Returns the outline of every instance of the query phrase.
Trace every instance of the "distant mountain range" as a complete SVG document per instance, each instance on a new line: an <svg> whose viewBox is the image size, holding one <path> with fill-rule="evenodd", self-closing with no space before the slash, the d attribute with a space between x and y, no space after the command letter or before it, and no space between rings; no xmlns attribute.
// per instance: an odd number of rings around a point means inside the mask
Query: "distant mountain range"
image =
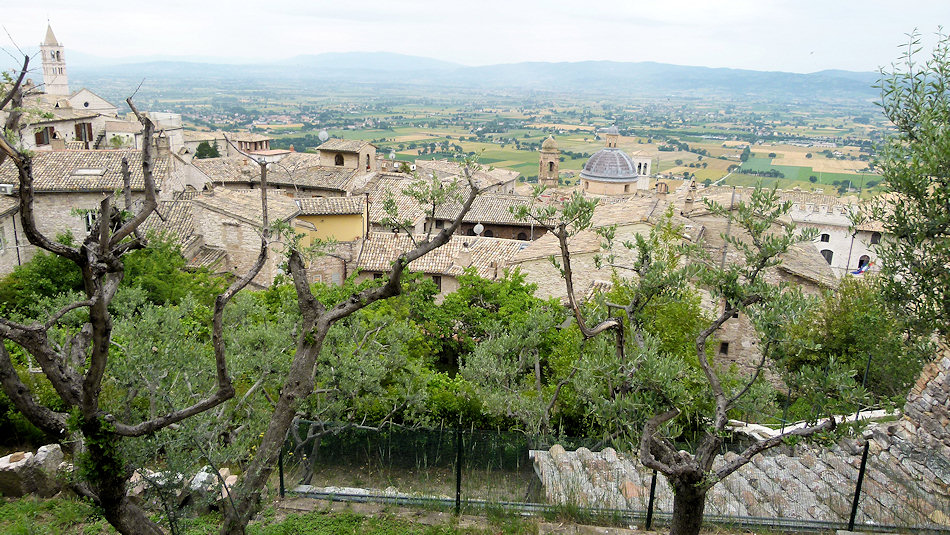
<svg viewBox="0 0 950 535"><path fill-rule="evenodd" d="M837 100L867 102L876 99L880 93L871 86L878 80L878 73L829 70L806 74L784 72L686 66L648 62L585 61L577 62L529 62L472 67L430 58L382 52L360 52L302 55L267 63L240 63L211 58L180 58L168 57L105 59L66 50L70 77L89 84L96 79L149 79L153 83L212 85L222 81L265 84L269 81L322 82L417 86L423 88L504 90L654 97L713 97L739 99L751 98L783 101L810 100Z"/></svg>

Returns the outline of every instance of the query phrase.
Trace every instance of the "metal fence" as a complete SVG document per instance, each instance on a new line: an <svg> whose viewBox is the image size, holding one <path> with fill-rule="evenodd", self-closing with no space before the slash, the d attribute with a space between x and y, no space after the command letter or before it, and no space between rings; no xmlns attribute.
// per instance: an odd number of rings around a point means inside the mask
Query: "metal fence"
<svg viewBox="0 0 950 535"><path fill-rule="evenodd" d="M481 508L502 508L515 512L571 516L584 519L648 526L671 518L673 495L664 477L642 467L634 455L619 454L610 449L590 451L599 446L594 440L529 436L516 432L445 427L420 429L389 426L379 429L299 420L284 448L279 473L282 493L325 499L419 505L464 511ZM846 529L950 533L950 504L941 504L913 489L913 482L892 480L885 467L866 462L866 448L848 452L825 450L784 451L758 457L715 487L707 497L705 521L736 526L811 531Z"/></svg>

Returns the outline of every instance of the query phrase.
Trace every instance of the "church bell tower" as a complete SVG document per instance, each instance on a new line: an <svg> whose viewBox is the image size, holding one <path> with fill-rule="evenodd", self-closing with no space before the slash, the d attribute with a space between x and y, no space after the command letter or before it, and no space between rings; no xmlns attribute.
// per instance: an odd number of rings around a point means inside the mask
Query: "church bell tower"
<svg viewBox="0 0 950 535"><path fill-rule="evenodd" d="M46 94L61 96L69 96L68 80L64 55L63 47L57 40L52 30L51 26L48 26L44 42L40 46L42 55L42 59L44 83L44 90Z"/></svg>
<svg viewBox="0 0 950 535"><path fill-rule="evenodd" d="M542 142L538 178L540 185L556 188L559 184L559 148L552 135Z"/></svg>

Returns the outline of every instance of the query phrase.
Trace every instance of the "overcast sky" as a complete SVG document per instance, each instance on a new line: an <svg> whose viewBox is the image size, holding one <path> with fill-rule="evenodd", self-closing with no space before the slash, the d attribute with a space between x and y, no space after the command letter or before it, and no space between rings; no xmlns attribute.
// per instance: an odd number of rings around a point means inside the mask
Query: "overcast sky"
<svg viewBox="0 0 950 535"><path fill-rule="evenodd" d="M155 1L46 0L10 2L3 7L0 22L10 35L0 34L4 50L10 48L10 37L21 46L35 46L44 38L47 18L66 50L113 58L136 56L176 56L249 62L326 52L383 51L430 57L470 65L539 61L576 61L589 60L652 61L685 65L807 72L833 68L869 71L895 61L907 33L918 27L930 45L939 23L950 22L950 0L615 0L589 1L483 0L467 1L445 0L271 0L267 1L167 0Z"/></svg>

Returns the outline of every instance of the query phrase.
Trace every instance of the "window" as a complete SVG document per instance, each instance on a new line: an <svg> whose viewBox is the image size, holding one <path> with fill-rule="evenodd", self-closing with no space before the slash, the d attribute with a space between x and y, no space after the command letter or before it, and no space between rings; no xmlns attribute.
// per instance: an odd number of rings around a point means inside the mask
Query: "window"
<svg viewBox="0 0 950 535"><path fill-rule="evenodd" d="M866 266L870 263L870 259L868 255L862 255L859 260L858 265L858 269L862 268Z"/></svg>
<svg viewBox="0 0 950 535"><path fill-rule="evenodd" d="M335 155L334 161L336 166L340 166L344 165L344 158L342 154L339 153Z"/></svg>
<svg viewBox="0 0 950 535"><path fill-rule="evenodd" d="M432 275L432 280L435 284L436 285L439 292L443 291L442 290L442 278L443 277L434 275L433 277Z"/></svg>
<svg viewBox="0 0 950 535"><path fill-rule="evenodd" d="M493 231L489 229L485 229L483 233L483 236L486 237L494 237Z"/></svg>
<svg viewBox="0 0 950 535"><path fill-rule="evenodd" d="M821 251L821 254L825 259L829 265L832 263L833 257L833 252L830 250L826 249Z"/></svg>
<svg viewBox="0 0 950 535"><path fill-rule="evenodd" d="M719 348L719 354L723 355L727 355L729 350L729 343L727 342L721 342Z"/></svg>
<svg viewBox="0 0 950 535"><path fill-rule="evenodd" d="M520 232L517 234L517 238L518 240L527 241L528 238L526 233L522 232Z"/></svg>
<svg viewBox="0 0 950 535"><path fill-rule="evenodd" d="M554 168L554 163L553 161L549 161L548 170L549 172L553 172Z"/></svg>
<svg viewBox="0 0 950 535"><path fill-rule="evenodd" d="M628 184L626 185L624 185L624 193L629 193L630 189L630 185Z"/></svg>
<svg viewBox="0 0 950 535"><path fill-rule="evenodd" d="M83 216L85 224L86 232L89 233L95 228L96 222L96 212L91 210L86 212Z"/></svg>
<svg viewBox="0 0 950 535"><path fill-rule="evenodd" d="M370 162L370 155L367 154L366 157L366 170L370 170L371 167Z"/></svg>
<svg viewBox="0 0 950 535"><path fill-rule="evenodd" d="M870 242L872 245L880 243L882 235L880 232L873 232L871 236L871 238Z"/></svg>
<svg viewBox="0 0 950 535"><path fill-rule="evenodd" d="M373 273L373 280L380 279L383 277L382 273Z"/></svg>
<svg viewBox="0 0 950 535"><path fill-rule="evenodd" d="M46 127L42 128L35 133L35 145L46 145L50 144L50 140L54 138L54 131L53 127Z"/></svg>
<svg viewBox="0 0 950 535"><path fill-rule="evenodd" d="M467 232L466 231L466 235L471 236L475 236L475 232L473 228L469 228Z"/></svg>
<svg viewBox="0 0 950 535"><path fill-rule="evenodd" d="M444 226L445 222L442 220L436 220L435 223L435 228L440 229L444 228Z"/></svg>
<svg viewBox="0 0 950 535"><path fill-rule="evenodd" d="M826 233L822 233L824 234L821 234L820 239L821 242L826 242L826 243L830 241L830 235Z"/></svg>

